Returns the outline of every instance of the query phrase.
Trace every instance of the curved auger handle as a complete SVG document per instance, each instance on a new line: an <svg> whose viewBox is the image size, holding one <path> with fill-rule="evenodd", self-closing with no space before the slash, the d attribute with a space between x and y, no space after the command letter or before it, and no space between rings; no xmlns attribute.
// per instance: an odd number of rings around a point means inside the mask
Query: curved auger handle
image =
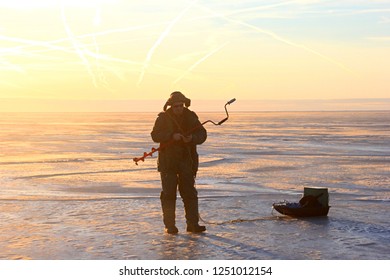
<svg viewBox="0 0 390 280"><path fill-rule="evenodd" d="M225 104L225 110L227 115L228 116L216 124L217 125L221 125L226 121L228 120L229 116L226 106L231 104L236 101L236 98L234 98L232 99Z"/></svg>

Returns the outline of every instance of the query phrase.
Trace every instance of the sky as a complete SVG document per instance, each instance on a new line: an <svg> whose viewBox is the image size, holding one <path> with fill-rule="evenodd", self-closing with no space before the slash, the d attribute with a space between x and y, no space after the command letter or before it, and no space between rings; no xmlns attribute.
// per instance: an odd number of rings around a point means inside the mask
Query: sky
<svg viewBox="0 0 390 280"><path fill-rule="evenodd" d="M288 100L304 101L311 106L313 100L342 100L341 104L349 104L343 100L360 100L376 99L375 103L382 109L390 104L390 85L388 78L390 71L390 0L297 0L293 1L209 0L188 1L182 0L159 1L155 0L132 1L128 0L14 0L0 1L0 111L30 110L33 105L38 110L72 110L76 103L80 110L104 110L105 101L113 111L134 101L133 110L144 104L167 99L172 91L180 90L191 99L205 103L217 100L229 100L233 97L253 105L260 100L283 104Z"/></svg>

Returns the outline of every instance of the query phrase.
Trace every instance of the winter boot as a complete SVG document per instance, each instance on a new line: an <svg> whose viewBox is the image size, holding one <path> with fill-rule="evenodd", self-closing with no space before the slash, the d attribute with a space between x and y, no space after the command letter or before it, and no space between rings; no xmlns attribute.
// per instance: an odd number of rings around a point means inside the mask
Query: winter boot
<svg viewBox="0 0 390 280"><path fill-rule="evenodd" d="M169 234L177 234L178 232L178 228L175 226L170 226L165 228L165 232Z"/></svg>
<svg viewBox="0 0 390 280"><path fill-rule="evenodd" d="M170 234L174 234L178 233L178 229L175 225L175 214L176 204L176 200L165 200L161 199L161 202L163 214L163 220L165 227L165 232L166 232Z"/></svg>
<svg viewBox="0 0 390 280"><path fill-rule="evenodd" d="M185 215L187 224L187 232L198 233L205 231L206 231L206 227L204 226L200 226L199 223L198 203L198 199L193 199L189 200L184 200Z"/></svg>
<svg viewBox="0 0 390 280"><path fill-rule="evenodd" d="M206 227L204 226L202 226L198 224L188 224L187 227L187 232L198 233L200 233L206 231Z"/></svg>

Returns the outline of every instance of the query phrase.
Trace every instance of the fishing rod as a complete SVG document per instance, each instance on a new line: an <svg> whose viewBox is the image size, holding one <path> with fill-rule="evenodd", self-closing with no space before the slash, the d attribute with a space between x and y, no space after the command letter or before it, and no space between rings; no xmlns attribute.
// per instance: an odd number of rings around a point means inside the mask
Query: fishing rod
<svg viewBox="0 0 390 280"><path fill-rule="evenodd" d="M208 123L211 123L217 126L221 125L228 120L229 116L228 110L227 109L227 105L229 105L236 101L236 99L234 98L230 100L224 105L224 108L226 113L226 117L217 123L211 120L208 120L202 123L188 131L186 134L188 134L194 131L200 127ZM145 157L151 156L156 152L173 144L175 142L173 139L168 142L162 145L161 145L157 148L152 147L150 152L149 153L145 152L144 153L142 157L138 157L133 158L133 160L137 166L139 161L145 161Z"/></svg>

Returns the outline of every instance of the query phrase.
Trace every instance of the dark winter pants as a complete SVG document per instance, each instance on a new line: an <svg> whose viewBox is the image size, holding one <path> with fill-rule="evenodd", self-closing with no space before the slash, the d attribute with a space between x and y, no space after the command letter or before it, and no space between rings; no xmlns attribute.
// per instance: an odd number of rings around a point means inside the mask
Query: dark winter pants
<svg viewBox="0 0 390 280"><path fill-rule="evenodd" d="M195 179L192 170L185 170L177 173L171 173L161 172L162 191L160 196L163 213L163 220L166 227L171 227L175 225L175 211L176 205L177 189L179 189L179 192L184 204L186 218L187 224L197 225L199 221L198 206L198 200L197 191L194 185L195 183Z"/></svg>

